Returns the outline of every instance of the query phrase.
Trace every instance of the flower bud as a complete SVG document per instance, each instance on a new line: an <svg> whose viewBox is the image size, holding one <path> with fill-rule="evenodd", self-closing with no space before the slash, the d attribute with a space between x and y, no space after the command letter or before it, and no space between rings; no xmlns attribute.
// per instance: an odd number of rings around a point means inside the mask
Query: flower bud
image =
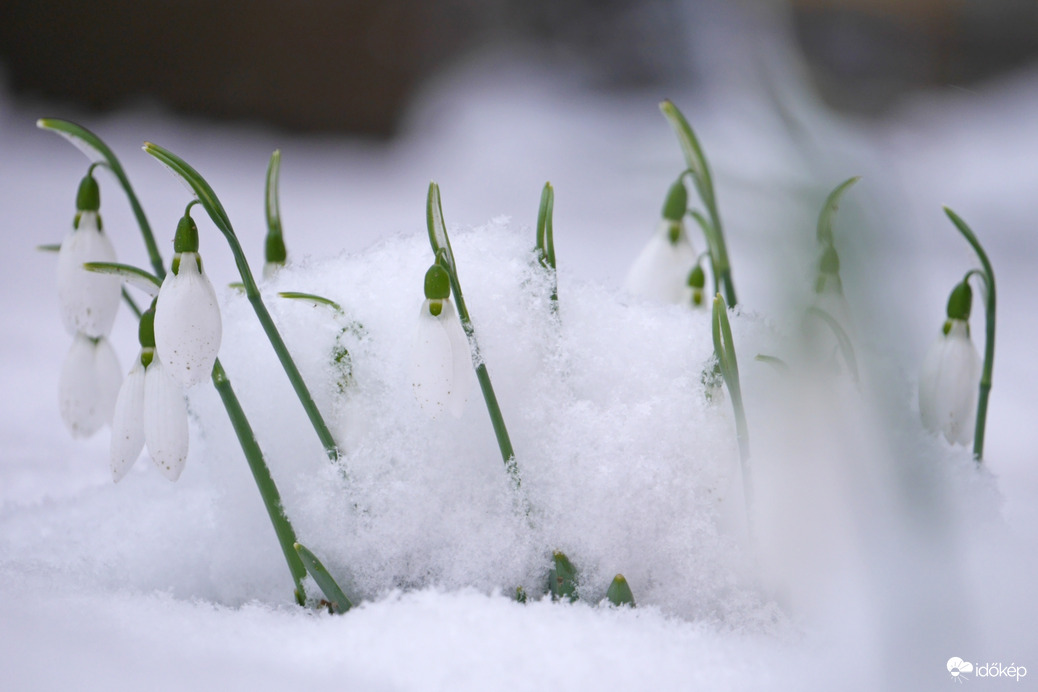
<svg viewBox="0 0 1038 692"><path fill-rule="evenodd" d="M632 266L623 285L628 293L640 297L667 303L690 304L692 297L688 281L689 275L697 262L697 256L681 222L663 220Z"/></svg>

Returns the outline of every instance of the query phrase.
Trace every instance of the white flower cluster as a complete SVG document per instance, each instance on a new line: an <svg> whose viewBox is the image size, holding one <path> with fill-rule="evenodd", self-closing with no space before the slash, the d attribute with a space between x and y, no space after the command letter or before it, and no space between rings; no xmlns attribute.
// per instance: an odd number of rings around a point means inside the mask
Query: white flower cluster
<svg viewBox="0 0 1038 692"><path fill-rule="evenodd" d="M142 315L139 333L141 349L125 381L108 337L119 305L121 287L119 277L86 271L84 262L115 262L115 254L110 242L101 231L95 182L88 175L93 194L81 192L75 229L63 240L59 256L58 285L63 322L76 336L62 369L60 381L60 407L63 420L75 436L90 436L106 424L112 424L111 469L115 482L125 477L145 446L163 475L174 481L180 477L188 453L188 417L184 390L208 378L213 367L223 334L215 290L205 274L197 250L197 228L186 214L178 227L172 271L165 278L152 307Z"/></svg>

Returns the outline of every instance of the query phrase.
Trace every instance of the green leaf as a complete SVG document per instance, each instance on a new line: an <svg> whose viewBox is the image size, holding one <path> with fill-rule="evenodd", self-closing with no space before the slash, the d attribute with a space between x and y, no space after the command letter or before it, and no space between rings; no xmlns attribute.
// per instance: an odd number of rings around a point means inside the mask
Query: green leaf
<svg viewBox="0 0 1038 692"><path fill-rule="evenodd" d="M427 227L432 248L437 258L444 257L448 263L447 269L454 272L455 263L444 221L439 188L435 182L430 182L427 198Z"/></svg>
<svg viewBox="0 0 1038 692"><path fill-rule="evenodd" d="M747 461L749 456L748 431L742 397L740 379L733 338L727 312L727 306L719 292L714 298L712 318L712 333L715 351L725 383L730 394L735 417L737 437L743 469L744 483L747 483Z"/></svg>
<svg viewBox="0 0 1038 692"><path fill-rule="evenodd" d="M39 245L35 248L39 251L56 253L60 251L61 247L60 242L55 244L45 244Z"/></svg>
<svg viewBox="0 0 1038 692"><path fill-rule="evenodd" d="M554 270L556 269L553 235L553 214L554 194L552 185L548 181L543 188L538 216L536 234L537 247L540 252L541 260L544 265Z"/></svg>
<svg viewBox="0 0 1038 692"><path fill-rule="evenodd" d="M296 541L294 547L307 571L313 578L323 592L332 612L341 614L347 612L353 604L341 589L331 575L316 556L304 546Z"/></svg>
<svg viewBox="0 0 1038 692"><path fill-rule="evenodd" d="M94 163L101 163L107 166L116 177L127 196L143 237L151 264L157 276L165 277L165 268L151 229L140 203L121 164L110 148L96 135L78 124L66 120L44 118L37 121L38 128L54 132L65 138L84 154Z"/></svg>
<svg viewBox="0 0 1038 692"><path fill-rule="evenodd" d="M147 271L134 266L120 263L88 262L83 265L86 270L99 273L118 276L128 284L140 289L152 297L156 297L163 281Z"/></svg>
<svg viewBox="0 0 1038 692"><path fill-rule="evenodd" d="M713 183L709 168L696 135L687 120L678 108L670 100L664 100L659 105L661 112L671 125L677 137L688 168L692 174L693 179L701 198L710 211L714 204Z"/></svg>
<svg viewBox="0 0 1038 692"><path fill-rule="evenodd" d="M754 357L756 361L771 365L782 371L787 372L789 371L789 366L785 361L777 357L764 354L758 354Z"/></svg>
<svg viewBox="0 0 1038 692"><path fill-rule="evenodd" d="M553 566L549 573L548 588L553 600L565 599L571 602L577 600L578 575L576 570L565 554L555 550L553 554Z"/></svg>
<svg viewBox="0 0 1038 692"><path fill-rule="evenodd" d="M836 187L828 196L819 215L817 227L817 236L818 242L828 245L833 245L833 221L838 210L841 197L850 187L860 180L860 175L848 179Z"/></svg>
<svg viewBox="0 0 1038 692"><path fill-rule="evenodd" d="M622 574L617 574L614 578L610 586L607 591L606 597L614 606L621 606L625 605L633 607L636 605L632 592L625 578Z"/></svg>
<svg viewBox="0 0 1038 692"><path fill-rule="evenodd" d="M299 292L286 291L277 293L280 297L288 299L308 301L316 304L328 306L337 312L343 312L341 306L333 300L314 294Z"/></svg>
<svg viewBox="0 0 1038 692"><path fill-rule="evenodd" d="M228 216L217 196L205 179L191 166L178 156L160 146L147 141L143 146L144 151L158 160L170 170L191 192L207 212L218 227L225 235L233 236L235 235Z"/></svg>

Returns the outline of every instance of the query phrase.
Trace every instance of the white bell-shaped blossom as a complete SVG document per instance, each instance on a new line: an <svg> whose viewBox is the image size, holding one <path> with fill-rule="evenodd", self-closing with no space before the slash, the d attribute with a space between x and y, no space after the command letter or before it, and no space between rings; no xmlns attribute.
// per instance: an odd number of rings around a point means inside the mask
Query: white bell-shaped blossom
<svg viewBox="0 0 1038 692"><path fill-rule="evenodd" d="M624 290L632 295L661 302L691 305L693 293L688 283L689 275L696 263L697 255L681 222L664 219L634 262L624 282Z"/></svg>
<svg viewBox="0 0 1038 692"><path fill-rule="evenodd" d="M167 274L159 291L154 327L156 349L170 375L186 389L209 378L220 347L222 335L222 323L214 287L202 269L200 258L196 252L183 252L176 255L177 271Z"/></svg>
<svg viewBox="0 0 1038 692"><path fill-rule="evenodd" d="M67 331L71 334L80 332L89 337L101 337L110 333L120 301L120 279L115 276L101 274L84 269L83 265L88 262L116 262L116 255L111 242L101 229L99 216L96 211L81 211L78 216L77 225L63 240L58 257L58 295L62 320Z"/></svg>
<svg viewBox="0 0 1038 692"><path fill-rule="evenodd" d="M94 338L80 332L76 336L63 364L59 380L59 408L62 419L74 437L89 437L106 424L111 422L116 399L122 379L122 373L116 354L107 339L103 337Z"/></svg>
<svg viewBox="0 0 1038 692"><path fill-rule="evenodd" d="M422 409L435 419L447 411L457 418L461 416L471 388L473 373L470 347L459 318L450 300L426 299L422 306L413 340L411 373L414 394Z"/></svg>
<svg viewBox="0 0 1038 692"><path fill-rule="evenodd" d="M919 382L919 409L925 428L935 432L940 431L949 442L967 445L973 440L981 364L980 357L970 338L968 323L960 319L949 319L946 328L929 350L922 364Z"/></svg>
<svg viewBox="0 0 1038 692"><path fill-rule="evenodd" d="M115 482L121 480L135 463L145 445L156 465L167 479L174 482L181 476L187 457L189 434L187 409L184 395L179 385L169 374L156 353L148 365L144 366L139 356L119 392L112 425L111 454L111 471Z"/></svg>

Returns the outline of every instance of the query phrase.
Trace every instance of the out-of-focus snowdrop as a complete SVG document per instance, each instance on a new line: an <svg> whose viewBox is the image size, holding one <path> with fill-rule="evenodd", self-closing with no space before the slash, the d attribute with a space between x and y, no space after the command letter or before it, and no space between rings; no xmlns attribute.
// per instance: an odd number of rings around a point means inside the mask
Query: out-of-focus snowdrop
<svg viewBox="0 0 1038 692"><path fill-rule="evenodd" d="M635 296L667 303L692 304L693 290L689 284L690 274L697 265L697 255L688 236L684 221L687 210L687 193L681 178L671 186L664 204L662 218L656 231L633 263L624 283L624 290Z"/></svg>
<svg viewBox="0 0 1038 692"><path fill-rule="evenodd" d="M59 251L57 285L62 320L67 331L71 334L81 332L88 337L96 338L110 334L120 300L120 280L116 277L89 272L82 267L87 262L113 262L117 259L113 246L103 231L99 213L100 195L97 181L88 173L81 182L76 199L77 211L72 230L63 240Z"/></svg>
<svg viewBox="0 0 1038 692"><path fill-rule="evenodd" d="M156 349L170 375L185 389L205 380L209 377L218 353L222 336L222 324L216 295L212 284L204 272L198 249L198 231L193 219L185 212L178 225L174 242L174 256L171 272L166 275L158 295L154 328Z"/></svg>
<svg viewBox="0 0 1038 692"><path fill-rule="evenodd" d="M165 477L171 481L176 481L182 473L188 453L188 418L185 398L181 387L164 366L156 354L154 332L154 306L142 315L139 329L140 351L115 400L110 451L110 464L114 482L118 482L125 476L136 461L145 445L156 465Z"/></svg>
<svg viewBox="0 0 1038 692"><path fill-rule="evenodd" d="M99 430L102 426L112 421L113 410L122 378L121 369L112 346L104 336L94 338L78 331L63 364L59 380L59 408L62 419L74 437L89 437Z"/></svg>
<svg viewBox="0 0 1038 692"><path fill-rule="evenodd" d="M457 313L450 299L450 280L447 271L439 265L433 265L425 275L425 294L413 340L411 374L414 394L422 409L434 419L448 411L457 418L461 416L471 387L472 373L472 357L468 341Z"/></svg>
<svg viewBox="0 0 1038 692"><path fill-rule="evenodd" d="M928 430L941 433L949 442L967 445L973 440L981 364L980 357L971 340L968 321L972 302L972 290L965 279L954 288L948 301L947 316L940 335L927 353L921 367L919 383L919 408L923 423Z"/></svg>

